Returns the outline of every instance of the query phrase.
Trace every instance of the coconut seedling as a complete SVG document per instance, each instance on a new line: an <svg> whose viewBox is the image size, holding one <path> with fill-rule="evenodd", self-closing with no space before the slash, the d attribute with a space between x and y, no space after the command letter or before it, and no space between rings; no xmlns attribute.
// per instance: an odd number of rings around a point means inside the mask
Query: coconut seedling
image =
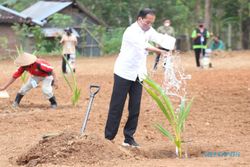
<svg viewBox="0 0 250 167"><path fill-rule="evenodd" d="M147 92L157 104L169 123L171 127L172 131L172 133L166 129L161 125L157 123L155 126L164 136L168 137L168 138L171 142L175 144L176 148L176 152L177 156L181 158L182 156L182 133L184 130L184 124L189 114L191 106L193 99L189 102L187 106L185 106L185 100L182 100L181 105L180 103L179 111L175 112L174 106L172 104L170 100L163 90L156 82L151 79L147 77L143 82L143 86Z"/></svg>
<svg viewBox="0 0 250 167"><path fill-rule="evenodd" d="M81 91L80 88L78 88L76 76L71 67L69 63L65 57L62 57L65 59L66 63L70 70L71 77L73 81L73 83L71 82L70 81L68 77L63 73L64 80L65 80L68 86L72 93L71 99L73 106L76 106L80 98Z"/></svg>
<svg viewBox="0 0 250 167"><path fill-rule="evenodd" d="M25 70L21 76L21 80L23 84L27 81L28 77L28 72L26 71Z"/></svg>
<svg viewBox="0 0 250 167"><path fill-rule="evenodd" d="M28 77L28 72L26 71L24 71L21 76L21 80L23 84L27 81ZM16 48L18 55L22 55L23 51L22 45L21 47L20 45L20 50L17 46ZM15 58L16 58L16 57L15 56Z"/></svg>

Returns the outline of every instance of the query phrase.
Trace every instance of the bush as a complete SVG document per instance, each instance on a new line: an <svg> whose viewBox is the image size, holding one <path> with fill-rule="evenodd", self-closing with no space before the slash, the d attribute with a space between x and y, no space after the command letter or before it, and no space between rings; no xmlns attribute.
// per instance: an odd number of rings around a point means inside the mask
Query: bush
<svg viewBox="0 0 250 167"><path fill-rule="evenodd" d="M122 36L125 29L126 28L114 28L109 30L104 33L103 42L103 52L106 54L114 54L119 52L121 46Z"/></svg>

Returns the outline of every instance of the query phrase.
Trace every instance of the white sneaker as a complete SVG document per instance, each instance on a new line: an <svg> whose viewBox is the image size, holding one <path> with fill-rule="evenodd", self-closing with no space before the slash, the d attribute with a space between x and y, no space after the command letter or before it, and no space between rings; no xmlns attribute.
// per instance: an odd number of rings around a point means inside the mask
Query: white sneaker
<svg viewBox="0 0 250 167"><path fill-rule="evenodd" d="M56 104L52 104L51 107L52 109L56 109L57 107L57 105Z"/></svg>
<svg viewBox="0 0 250 167"><path fill-rule="evenodd" d="M19 105L15 100L12 104L13 109L14 108L18 108Z"/></svg>
<svg viewBox="0 0 250 167"><path fill-rule="evenodd" d="M122 144L122 146L126 147L139 148L140 148L140 146L135 140L131 140L127 141L125 138L125 140Z"/></svg>

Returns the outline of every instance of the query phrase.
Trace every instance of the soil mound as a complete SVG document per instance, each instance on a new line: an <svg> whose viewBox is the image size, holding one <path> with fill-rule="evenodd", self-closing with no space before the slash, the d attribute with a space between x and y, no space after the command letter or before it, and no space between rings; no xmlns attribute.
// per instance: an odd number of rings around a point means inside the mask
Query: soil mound
<svg viewBox="0 0 250 167"><path fill-rule="evenodd" d="M64 133L53 135L44 136L42 140L36 145L30 149L25 153L19 156L16 161L18 165L26 165L30 167L45 163L70 165L76 163L76 162L86 164L93 164L97 163L102 160L119 159L119 160L127 158L134 157L132 155L125 152L120 149L116 145L109 141L108 141L101 137L93 134L88 134L83 136L79 136L79 134L67 132Z"/></svg>

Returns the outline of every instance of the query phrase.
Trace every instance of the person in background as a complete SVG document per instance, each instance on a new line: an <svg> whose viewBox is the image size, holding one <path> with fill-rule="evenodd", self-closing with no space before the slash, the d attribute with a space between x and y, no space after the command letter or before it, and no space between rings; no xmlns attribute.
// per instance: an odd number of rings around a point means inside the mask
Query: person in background
<svg viewBox="0 0 250 167"><path fill-rule="evenodd" d="M175 31L173 27L171 25L171 20L167 19L165 20L164 21L164 22L162 26L158 27L157 31L160 33L165 34L167 34L174 37L175 35Z"/></svg>
<svg viewBox="0 0 250 167"><path fill-rule="evenodd" d="M39 82L42 82L42 89L43 93L45 96L49 101L51 105L51 108L56 108L57 104L56 99L53 93L52 83L57 89L57 87L56 76L53 70L53 67L46 61L42 59L39 59L34 55L25 52L23 53L17 57L14 63L19 67L9 80L4 86L0 87L0 91L2 91L6 89L18 78L26 71L30 73L32 75L31 76L28 81L24 84L18 92L16 96L15 100L13 103L13 107L18 107L21 100L26 93L33 88L37 87Z"/></svg>
<svg viewBox="0 0 250 167"><path fill-rule="evenodd" d="M204 23L205 22L200 20L198 23L198 27L194 29L191 36L193 41L193 47L195 54L196 66L199 67L200 67L200 58L204 57L205 55L205 51L207 47L207 41L210 36L210 35L209 31L205 28Z"/></svg>
<svg viewBox="0 0 250 167"><path fill-rule="evenodd" d="M67 60L73 71L74 72L75 72L75 68L76 50L77 40L76 36L72 33L72 29L70 28L66 28L65 31L66 34L63 35L61 40L60 42L63 46L63 50L62 67L62 71L63 73L67 73L68 72L67 67L68 66L66 60Z"/></svg>
<svg viewBox="0 0 250 167"><path fill-rule="evenodd" d="M163 25L158 28L157 30L158 32L163 34L167 34L171 36L175 37L175 33L174 29L171 25L171 20L167 19L166 19L163 24ZM160 56L161 55L157 54L155 60L153 68L153 70L157 70L157 67L160 60ZM157 46L158 48L163 49L165 49L160 47L160 46ZM168 51L167 49L166 51Z"/></svg>
<svg viewBox="0 0 250 167"><path fill-rule="evenodd" d="M212 51L219 50L225 50L225 48L224 44L222 40L221 41L219 36L214 36L210 46L210 48Z"/></svg>
<svg viewBox="0 0 250 167"><path fill-rule="evenodd" d="M157 42L163 35L159 33L153 28L151 27L155 20L155 11L149 8L145 8L140 11L135 22L126 29L123 35L121 47L119 55L116 60L114 68L114 81L113 90L110 102L108 116L105 128L105 138L112 141L115 137L118 131L119 126L121 119L125 102L128 94L129 94L128 110L129 110L128 118L123 131L124 137L124 141L122 145L124 146L139 147L139 145L134 138L134 134L137 128L140 109L141 100L142 92L142 86L141 82L147 73L146 63L148 52L155 52L158 54L165 54L166 51L157 48L149 44L149 41Z"/></svg>

